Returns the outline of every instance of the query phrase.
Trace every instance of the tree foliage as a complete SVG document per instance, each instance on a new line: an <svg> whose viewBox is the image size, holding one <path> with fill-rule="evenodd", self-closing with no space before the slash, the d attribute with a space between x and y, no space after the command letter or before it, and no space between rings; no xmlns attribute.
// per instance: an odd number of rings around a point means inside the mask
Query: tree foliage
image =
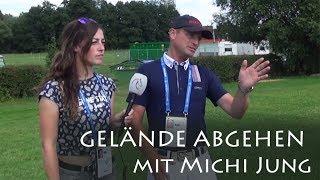
<svg viewBox="0 0 320 180"><path fill-rule="evenodd" d="M262 40L269 40L273 52L285 56L288 61L291 65L292 71L310 74L311 73L318 73L320 68L320 0L255 0L216 0L215 3L227 12L214 17L218 24L218 31L221 37L228 37L231 41L252 42L258 43Z"/></svg>
<svg viewBox="0 0 320 180"><path fill-rule="evenodd" d="M10 47L9 48L10 40L12 37L12 32L10 28L8 26L4 21L0 20L0 48L1 46L4 50L8 50Z"/></svg>
<svg viewBox="0 0 320 180"><path fill-rule="evenodd" d="M30 8L29 12L20 14L17 18L7 15L0 14L0 19L6 19L5 25L0 23L0 32L12 32L6 34L10 37L8 47L10 47L5 49L3 44L0 44L0 53L7 52L38 52L47 51L47 44L52 44L51 39L58 41L63 27L69 22L80 17L87 17L95 19L103 28L105 32L106 44L107 48L112 49L117 49L128 48L130 43L139 42L162 41L167 40L167 32L169 28L169 21L180 14L175 8L174 4L167 4L159 1L151 2L133 1L124 3L120 2L114 5L103 0L64 0L60 6L56 6L45 0L42 5Z"/></svg>

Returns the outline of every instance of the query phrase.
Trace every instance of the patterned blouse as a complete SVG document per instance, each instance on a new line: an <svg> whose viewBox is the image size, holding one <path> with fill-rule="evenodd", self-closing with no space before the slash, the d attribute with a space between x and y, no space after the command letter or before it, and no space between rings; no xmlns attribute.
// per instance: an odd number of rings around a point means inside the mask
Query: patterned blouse
<svg viewBox="0 0 320 180"><path fill-rule="evenodd" d="M88 116L84 111L85 110L84 103L78 94L79 105L79 109L78 118L75 120L70 120L67 112L64 106L61 89L58 82L54 80L50 80L44 85L42 90L39 95L39 101L41 97L46 97L56 103L59 109L58 137L57 138L57 155L67 155L71 156L82 155L89 155L92 148L86 148L80 143L80 139L82 135L86 132L91 130L90 124ZM91 112L91 120L94 121L96 131L97 130L105 130L107 131L106 135L110 134L109 120L111 115L111 98L113 93L116 89L115 82L111 79L99 74L94 74L96 75L86 80L81 80L79 84L80 84L80 89L85 97ZM91 138L92 136L88 135L83 139L86 144L90 144Z"/></svg>

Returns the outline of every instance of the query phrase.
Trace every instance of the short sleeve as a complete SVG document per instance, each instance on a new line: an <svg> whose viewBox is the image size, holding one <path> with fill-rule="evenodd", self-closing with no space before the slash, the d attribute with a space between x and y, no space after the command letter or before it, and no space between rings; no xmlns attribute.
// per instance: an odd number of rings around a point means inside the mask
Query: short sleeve
<svg viewBox="0 0 320 180"><path fill-rule="evenodd" d="M114 93L117 89L117 87L115 82L111 79L110 82L111 80L111 89Z"/></svg>
<svg viewBox="0 0 320 180"><path fill-rule="evenodd" d="M98 77L101 81L103 90L108 94L105 95L109 96L110 99L115 91L116 93L117 87L115 82L112 78L108 77L107 77L103 75L99 74Z"/></svg>
<svg viewBox="0 0 320 180"><path fill-rule="evenodd" d="M118 89L117 88L116 84L113 79L109 78L107 78L106 83L107 81L107 85L110 89L110 91L114 92Z"/></svg>
<svg viewBox="0 0 320 180"><path fill-rule="evenodd" d="M61 96L61 92L59 87L59 83L57 81L51 80L47 82L46 82L42 88L42 90L39 94L38 99L40 102L41 97L45 97L51 100L57 104L59 108L60 106L61 108L61 101L62 103Z"/></svg>
<svg viewBox="0 0 320 180"><path fill-rule="evenodd" d="M228 92L224 89L220 80L216 74L210 70L206 68L205 67L205 72L207 79L208 87L207 92L207 96L215 106L218 106L217 103L220 98Z"/></svg>
<svg viewBox="0 0 320 180"><path fill-rule="evenodd" d="M136 96L135 100L134 98L133 104L140 105L146 107L147 105L148 96L150 91L149 89L150 89L149 83L148 83L146 88L142 95L138 96ZM148 74L146 70L145 71L146 67L144 67L148 64L143 64L138 68L137 73L140 73L146 76L147 76L148 79L151 79L148 76ZM130 96L128 96L127 98L127 102L129 100Z"/></svg>

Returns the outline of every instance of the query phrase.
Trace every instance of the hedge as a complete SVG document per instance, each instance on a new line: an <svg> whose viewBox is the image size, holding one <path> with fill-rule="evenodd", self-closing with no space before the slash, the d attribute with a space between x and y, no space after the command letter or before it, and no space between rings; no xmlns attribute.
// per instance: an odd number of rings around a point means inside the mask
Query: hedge
<svg viewBox="0 0 320 180"><path fill-rule="evenodd" d="M15 98L19 98L31 96L35 95L34 87L38 85L46 74L47 70L45 67L36 65L23 65L21 66L8 66L1 68L0 69L0 101L9 100L7 99Z"/></svg>
<svg viewBox="0 0 320 180"><path fill-rule="evenodd" d="M236 81L238 77L239 72L242 61L246 59L248 61L248 65L250 65L259 58L264 57L264 59L269 60L271 63L271 70L269 74L271 78L273 78L281 76L286 76L291 75L285 62L281 60L281 58L273 54L270 54L266 55L256 55L234 56L205 56L193 58L193 62L200 65L203 65L212 70L220 77L221 81L226 82Z"/></svg>
<svg viewBox="0 0 320 180"><path fill-rule="evenodd" d="M35 95L34 87L38 85L47 72L47 68L42 66L32 65L25 65L21 66L7 66L3 68L0 68L0 102L6 100L13 98L19 98L31 96ZM224 82L236 81L238 77L239 70L242 62L244 59L248 60L250 66L253 62L261 57L263 57L271 62L271 70L270 74L271 78L290 75L289 69L285 62L282 61L278 56L271 54L267 55L259 56L258 55L240 56L213 56L201 57L193 58L193 62L198 64L203 65L214 71L220 78Z"/></svg>

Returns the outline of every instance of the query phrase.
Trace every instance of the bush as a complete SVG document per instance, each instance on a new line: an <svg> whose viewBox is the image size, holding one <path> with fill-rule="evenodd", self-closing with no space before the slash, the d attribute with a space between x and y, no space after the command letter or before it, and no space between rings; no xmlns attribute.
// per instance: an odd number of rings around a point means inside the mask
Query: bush
<svg viewBox="0 0 320 180"><path fill-rule="evenodd" d="M9 94L9 91L6 89L1 89L0 92L0 102L1 102L12 99Z"/></svg>
<svg viewBox="0 0 320 180"><path fill-rule="evenodd" d="M267 55L255 55L233 56L205 56L193 58L193 62L200 65L203 65L212 70L220 77L221 81L226 82L235 81L237 80L242 61L246 59L248 61L248 65L250 65L258 59L262 57L267 60L271 61L271 70L269 74L271 78L290 75L287 66L285 62L281 60L281 58L273 54L269 54Z"/></svg>
<svg viewBox="0 0 320 180"><path fill-rule="evenodd" d="M0 101L4 101L13 98L18 98L27 97L35 95L35 91L32 89L39 84L42 79L46 74L46 68L42 66L34 65L24 65L22 66L7 66L3 68L0 68Z"/></svg>

